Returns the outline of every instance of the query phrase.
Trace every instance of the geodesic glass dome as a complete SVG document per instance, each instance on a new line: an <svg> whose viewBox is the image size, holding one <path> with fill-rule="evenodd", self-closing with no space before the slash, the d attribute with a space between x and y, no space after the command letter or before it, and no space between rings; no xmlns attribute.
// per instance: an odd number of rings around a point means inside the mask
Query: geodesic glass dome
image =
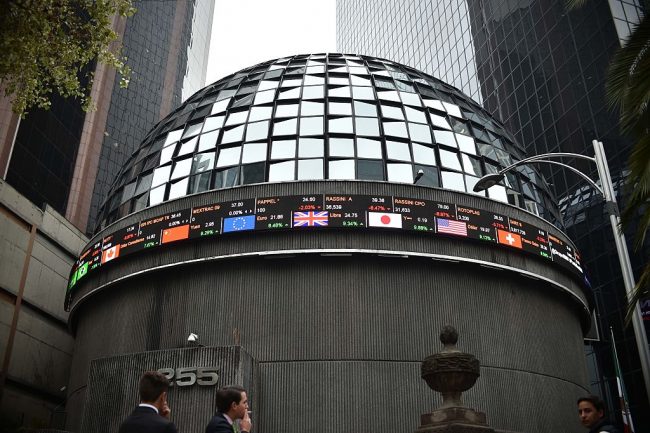
<svg viewBox="0 0 650 433"><path fill-rule="evenodd" d="M156 125L120 171L100 212L100 227L141 209L191 194L255 183L305 181L318 179L367 180L381 182L414 183L417 172L424 171L416 185L472 193L473 186L482 175L492 173L524 157L524 152L507 131L481 107L461 92L437 79L409 67L380 58L342 54L314 54L288 57L264 62L217 81L192 96L180 107ZM504 182L480 194L521 207L554 223L560 222L558 210L547 186L534 169L523 166L508 174Z"/></svg>

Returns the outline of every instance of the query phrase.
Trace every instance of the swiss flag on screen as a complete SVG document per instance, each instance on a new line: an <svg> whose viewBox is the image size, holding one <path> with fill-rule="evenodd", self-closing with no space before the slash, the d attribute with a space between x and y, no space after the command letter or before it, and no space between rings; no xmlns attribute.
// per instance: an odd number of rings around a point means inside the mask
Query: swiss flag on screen
<svg viewBox="0 0 650 433"><path fill-rule="evenodd" d="M512 247L518 248L522 248L521 236L517 234L502 230L498 229L498 242L502 244L508 245Z"/></svg>
<svg viewBox="0 0 650 433"><path fill-rule="evenodd" d="M118 244L108 249L107 249L102 252L102 256L101 263L105 263L118 257L119 255L120 245Z"/></svg>

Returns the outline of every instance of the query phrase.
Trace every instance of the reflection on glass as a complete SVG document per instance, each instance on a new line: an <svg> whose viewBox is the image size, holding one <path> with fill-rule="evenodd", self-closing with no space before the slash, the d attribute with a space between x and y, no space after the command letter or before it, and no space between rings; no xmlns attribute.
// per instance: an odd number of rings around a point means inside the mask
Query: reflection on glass
<svg viewBox="0 0 650 433"><path fill-rule="evenodd" d="M149 200L149 205L152 206L163 202L165 198L166 185L162 185L162 186L155 188L150 191Z"/></svg>
<svg viewBox="0 0 650 433"><path fill-rule="evenodd" d="M341 77L337 77L329 76L328 80L328 84L333 85L346 85L346 86L350 84L350 82L348 78Z"/></svg>
<svg viewBox="0 0 650 433"><path fill-rule="evenodd" d="M466 175L465 178L466 188L467 192L469 192L473 194L484 196L486 195L485 191L475 192L473 190L474 186L475 186L479 179L478 177L470 176Z"/></svg>
<svg viewBox="0 0 650 433"><path fill-rule="evenodd" d="M279 100L290 99L298 99L300 96L300 89L299 87L291 89L287 90L281 91L280 92L277 99Z"/></svg>
<svg viewBox="0 0 650 433"><path fill-rule="evenodd" d="M464 152L469 154L476 155L476 146L473 138L460 134L455 134L456 139L460 150Z"/></svg>
<svg viewBox="0 0 650 433"><path fill-rule="evenodd" d="M346 138L333 138L333 137L329 139L329 157L354 157L354 140Z"/></svg>
<svg viewBox="0 0 650 433"><path fill-rule="evenodd" d="M355 86L371 86L371 82L369 78L356 76L357 75L352 75L351 78L351 84Z"/></svg>
<svg viewBox="0 0 650 433"><path fill-rule="evenodd" d="M388 105L382 104L381 109L383 117L387 117L388 118L404 120L404 116L401 108Z"/></svg>
<svg viewBox="0 0 650 433"><path fill-rule="evenodd" d="M271 155L271 159L279 159L294 158L296 154L296 140L275 140L272 144Z"/></svg>
<svg viewBox="0 0 650 433"><path fill-rule="evenodd" d="M343 86L341 87L332 87L328 88L328 96L333 97L343 97L350 98L351 96L350 91L350 87L348 86Z"/></svg>
<svg viewBox="0 0 650 433"><path fill-rule="evenodd" d="M414 179L411 164L405 164L387 163L387 173L388 181L394 182L413 183Z"/></svg>
<svg viewBox="0 0 650 433"><path fill-rule="evenodd" d="M349 160L331 160L329 163L329 179L339 179L343 180L348 179L355 179L355 161L351 159Z"/></svg>
<svg viewBox="0 0 650 433"><path fill-rule="evenodd" d="M171 164L166 166L159 167L154 170L154 173L152 183L152 187L155 187L164 183L168 181L171 173Z"/></svg>
<svg viewBox="0 0 650 433"><path fill-rule="evenodd" d="M379 99L391 101L400 102L400 99L397 91L377 91L377 94Z"/></svg>
<svg viewBox="0 0 650 433"><path fill-rule="evenodd" d="M392 159L406 161L411 161L411 157L408 143L402 142L386 141L387 158Z"/></svg>
<svg viewBox="0 0 650 433"><path fill-rule="evenodd" d="M408 135L405 123L403 122L383 122L384 133L387 135L405 138L408 138Z"/></svg>
<svg viewBox="0 0 650 433"><path fill-rule="evenodd" d="M269 182L290 181L295 179L295 161L292 160L283 162L271 164L269 168Z"/></svg>
<svg viewBox="0 0 650 433"><path fill-rule="evenodd" d="M446 145L452 147L458 147L454 138L454 133L450 131L444 131L434 130L434 135L436 143L439 144Z"/></svg>
<svg viewBox="0 0 650 433"><path fill-rule="evenodd" d="M444 113L446 111L444 107L441 102L442 101L436 100L432 100L424 98L423 101L426 106L435 110L437 110Z"/></svg>
<svg viewBox="0 0 650 433"><path fill-rule="evenodd" d="M382 155L381 142L377 140L373 140L364 138L357 138L357 156L360 158L366 158L381 159Z"/></svg>
<svg viewBox="0 0 650 433"><path fill-rule="evenodd" d="M441 165L444 167L454 169L462 172L461 164L459 159L459 155L455 152L446 151L446 150L439 149Z"/></svg>
<svg viewBox="0 0 650 433"><path fill-rule="evenodd" d="M353 133L352 121L352 117L345 117L343 118L330 118L328 121L328 126L329 132L336 133Z"/></svg>
<svg viewBox="0 0 650 433"><path fill-rule="evenodd" d="M320 99L324 98L324 86L307 86L303 88L303 94L302 98L303 100L310 99Z"/></svg>
<svg viewBox="0 0 650 433"><path fill-rule="evenodd" d="M201 121L200 123L197 123L190 125L187 126L185 132L182 137L183 139L186 138L192 137L196 135L200 132L203 125Z"/></svg>
<svg viewBox="0 0 650 433"><path fill-rule="evenodd" d="M262 91L271 89L275 89L278 87L279 83L278 81L273 81L267 80L269 81L261 81L259 85L258 91Z"/></svg>
<svg viewBox="0 0 650 433"><path fill-rule="evenodd" d="M254 101L254 105L264 104L265 103L272 102L274 98L276 90L268 90L256 93L255 99Z"/></svg>
<svg viewBox="0 0 650 433"><path fill-rule="evenodd" d="M227 108L230 101L230 99L225 99L213 104L213 106L211 112L211 114L216 114L223 113L226 109Z"/></svg>
<svg viewBox="0 0 650 433"><path fill-rule="evenodd" d="M290 104L286 105L277 105L275 117L277 118L280 117L297 117L298 113L298 104Z"/></svg>
<svg viewBox="0 0 650 433"><path fill-rule="evenodd" d="M161 165L166 163L172 160L172 157L175 151L177 144L172 144L162 149L159 164Z"/></svg>
<svg viewBox="0 0 650 433"><path fill-rule="evenodd" d="M227 126L244 123L246 120L248 116L248 111L240 111L242 112L237 112L231 113L228 117L226 122L226 126Z"/></svg>
<svg viewBox="0 0 650 433"><path fill-rule="evenodd" d="M300 136L313 135L323 135L323 117L306 117L308 118L300 117Z"/></svg>
<svg viewBox="0 0 650 433"><path fill-rule="evenodd" d="M222 127L224 122L225 116L215 116L213 117L209 117L205 119L204 124L203 133L214 130Z"/></svg>
<svg viewBox="0 0 650 433"><path fill-rule="evenodd" d="M352 87L353 95L354 99L361 100L374 100L375 98L373 90L373 88L369 87L358 87L354 86L356 87Z"/></svg>
<svg viewBox="0 0 650 433"><path fill-rule="evenodd" d="M451 130L451 125L450 127L449 123L445 117L434 114L430 112L429 115L430 118L432 123L435 127L443 128L444 129Z"/></svg>
<svg viewBox="0 0 650 433"><path fill-rule="evenodd" d="M302 83L302 78L298 79L293 78L291 79L285 79L283 82L281 87L296 87L301 85Z"/></svg>
<svg viewBox="0 0 650 433"><path fill-rule="evenodd" d="M416 94L414 93L400 92L401 99L404 104L407 105L416 106L418 107L422 106L422 102L420 101L420 97ZM412 91L414 90L411 86L408 90ZM407 90L405 89L400 89L403 90Z"/></svg>
<svg viewBox="0 0 650 433"><path fill-rule="evenodd" d="M488 196L493 199L496 200L500 201L504 203L508 203L508 195L504 186L500 185L495 185L487 189L488 193Z"/></svg>
<svg viewBox="0 0 650 433"><path fill-rule="evenodd" d="M193 160L193 164L191 173L194 174L210 170L214 167L215 152L209 152L205 153L201 153L194 156Z"/></svg>
<svg viewBox="0 0 650 433"><path fill-rule="evenodd" d="M154 173L150 173L150 174L143 176L139 178L137 183L137 187L135 191L135 195L139 195L146 191L150 188L152 182L153 174Z"/></svg>
<svg viewBox="0 0 650 433"><path fill-rule="evenodd" d="M253 107L250 111L250 115L248 121L250 122L254 122L259 120L263 120L270 119L272 114L272 107Z"/></svg>
<svg viewBox="0 0 650 433"><path fill-rule="evenodd" d="M328 102L328 110L330 115L352 115L352 108L350 103Z"/></svg>
<svg viewBox="0 0 650 433"><path fill-rule="evenodd" d="M355 117L356 134L358 135L375 136L379 136L379 130L378 119L374 118Z"/></svg>
<svg viewBox="0 0 650 433"><path fill-rule="evenodd" d="M175 183L172 183L170 187L169 200L170 200L184 196L188 193L187 192L189 178L187 177Z"/></svg>
<svg viewBox="0 0 650 433"><path fill-rule="evenodd" d="M241 146L237 146L237 147L221 149L218 158L217 163L217 167L221 167L238 164L240 159L241 150Z"/></svg>
<svg viewBox="0 0 650 433"><path fill-rule="evenodd" d="M268 138L269 121L260 121L262 122L250 123L248 124L246 134L246 140L249 141L264 139Z"/></svg>
<svg viewBox="0 0 650 433"><path fill-rule="evenodd" d="M230 143L240 141L241 142L244 130L244 125L240 125L232 129L224 131L221 143Z"/></svg>
<svg viewBox="0 0 650 433"><path fill-rule="evenodd" d="M358 101L354 101L354 108L356 116L364 116L377 117L377 110L375 105Z"/></svg>
<svg viewBox="0 0 650 433"><path fill-rule="evenodd" d="M442 183L442 187L453 190L465 192L465 187L463 179L463 174L459 173L442 170L441 173Z"/></svg>
<svg viewBox="0 0 650 433"><path fill-rule="evenodd" d="M413 157L413 162L429 165L436 165L436 161L434 149L432 148L415 143L412 143Z"/></svg>
<svg viewBox="0 0 650 433"><path fill-rule="evenodd" d="M322 157L324 154L324 146L323 139L309 138L300 138L299 145L299 149L298 156L301 158Z"/></svg>
<svg viewBox="0 0 650 433"><path fill-rule="evenodd" d="M260 143L246 143L243 145L242 158L242 164L262 161L266 160L267 150L267 142L262 142Z"/></svg>
<svg viewBox="0 0 650 433"><path fill-rule="evenodd" d="M325 84L325 78L320 76L306 75L304 79L304 84L305 86L314 85L320 85Z"/></svg>
<svg viewBox="0 0 650 433"><path fill-rule="evenodd" d="M194 194L206 191L210 189L210 185L211 173L206 171L205 173L201 173L194 176L190 177L189 188L189 194Z"/></svg>
<svg viewBox="0 0 650 433"><path fill-rule="evenodd" d="M274 136L285 135L295 135L297 128L297 118L293 118L284 121L276 122L274 125L273 134Z"/></svg>
<svg viewBox="0 0 650 433"><path fill-rule="evenodd" d="M183 131L182 127L181 129L170 132L168 134L164 143L164 147L172 143L179 141L182 135Z"/></svg>
<svg viewBox="0 0 650 433"><path fill-rule="evenodd" d="M304 101L301 105L301 116L324 115L324 103L320 102L314 102Z"/></svg>
<svg viewBox="0 0 650 433"><path fill-rule="evenodd" d="M303 160L298 160L298 180L320 179L324 179L323 170L323 159L305 159Z"/></svg>
<svg viewBox="0 0 650 433"><path fill-rule="evenodd" d="M265 174L265 162L258 162L258 163L243 165L241 172L241 184L248 184L259 183L264 182Z"/></svg>
<svg viewBox="0 0 650 433"><path fill-rule="evenodd" d="M181 156L189 154L194 152L198 139L198 137L193 137L193 138L181 144L181 147L177 155L177 156Z"/></svg>
<svg viewBox="0 0 650 433"><path fill-rule="evenodd" d="M364 180L376 180L381 181L385 180L384 175L384 165L382 161L366 160L357 160L357 178Z"/></svg>
<svg viewBox="0 0 650 433"><path fill-rule="evenodd" d="M406 114L408 120L411 122L423 123L426 124L426 118L423 111L408 107L404 107L404 110Z"/></svg>
<svg viewBox="0 0 650 433"><path fill-rule="evenodd" d="M215 180L215 189L228 188L237 185L239 177L239 167L233 167L228 169L219 171L217 172Z"/></svg>
<svg viewBox="0 0 650 433"><path fill-rule="evenodd" d="M464 168L464 172L477 176L483 176L483 169L482 171L480 160L472 157L465 154L461 154Z"/></svg>
<svg viewBox="0 0 650 433"><path fill-rule="evenodd" d="M422 169L423 174L417 182L417 185L423 186L440 187L440 182L438 174L438 170L436 167L421 165L414 165L414 173L418 173Z"/></svg>
<svg viewBox="0 0 650 433"><path fill-rule="evenodd" d="M431 135L429 126L427 125L411 123L408 123L409 133L410 131L411 140L426 143L432 143Z"/></svg>
<svg viewBox="0 0 650 433"><path fill-rule="evenodd" d="M180 178L189 175L191 169L192 163L192 158L189 158L179 161L174 164L174 168L172 172L171 180L179 179Z"/></svg>

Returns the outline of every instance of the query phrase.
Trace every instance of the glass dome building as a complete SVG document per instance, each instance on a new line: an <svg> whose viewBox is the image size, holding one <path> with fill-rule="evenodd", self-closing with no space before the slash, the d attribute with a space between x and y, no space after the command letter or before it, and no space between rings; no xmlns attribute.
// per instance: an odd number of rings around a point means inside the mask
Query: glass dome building
<svg viewBox="0 0 650 433"><path fill-rule="evenodd" d="M326 179L413 183L419 169L424 173L416 184L470 193L477 179L523 158L524 152L502 125L466 95L437 79L404 65L373 57L341 54L295 55L265 62L224 78L196 93L152 130L118 175L100 214L101 227L144 208L191 194L248 184ZM489 198L523 208L557 225L561 221L557 207L546 184L534 169L523 166L508 174L504 184L494 186L486 192Z"/></svg>

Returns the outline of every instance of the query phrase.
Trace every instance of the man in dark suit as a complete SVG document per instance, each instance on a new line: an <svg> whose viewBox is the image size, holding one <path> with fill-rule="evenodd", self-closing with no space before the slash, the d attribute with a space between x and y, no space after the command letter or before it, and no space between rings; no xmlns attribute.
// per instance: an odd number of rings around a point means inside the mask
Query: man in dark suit
<svg viewBox="0 0 650 433"><path fill-rule="evenodd" d="M217 412L206 427L205 433L246 433L250 432L252 426L250 416L248 410L248 401L245 389L238 386L228 386L218 390L216 396Z"/></svg>
<svg viewBox="0 0 650 433"><path fill-rule="evenodd" d="M171 411L167 403L167 393L169 386L169 381L165 376L156 371L147 371L142 375L139 384L140 405L134 409L131 415L124 420L119 429L119 433L177 433L176 427L169 419Z"/></svg>

